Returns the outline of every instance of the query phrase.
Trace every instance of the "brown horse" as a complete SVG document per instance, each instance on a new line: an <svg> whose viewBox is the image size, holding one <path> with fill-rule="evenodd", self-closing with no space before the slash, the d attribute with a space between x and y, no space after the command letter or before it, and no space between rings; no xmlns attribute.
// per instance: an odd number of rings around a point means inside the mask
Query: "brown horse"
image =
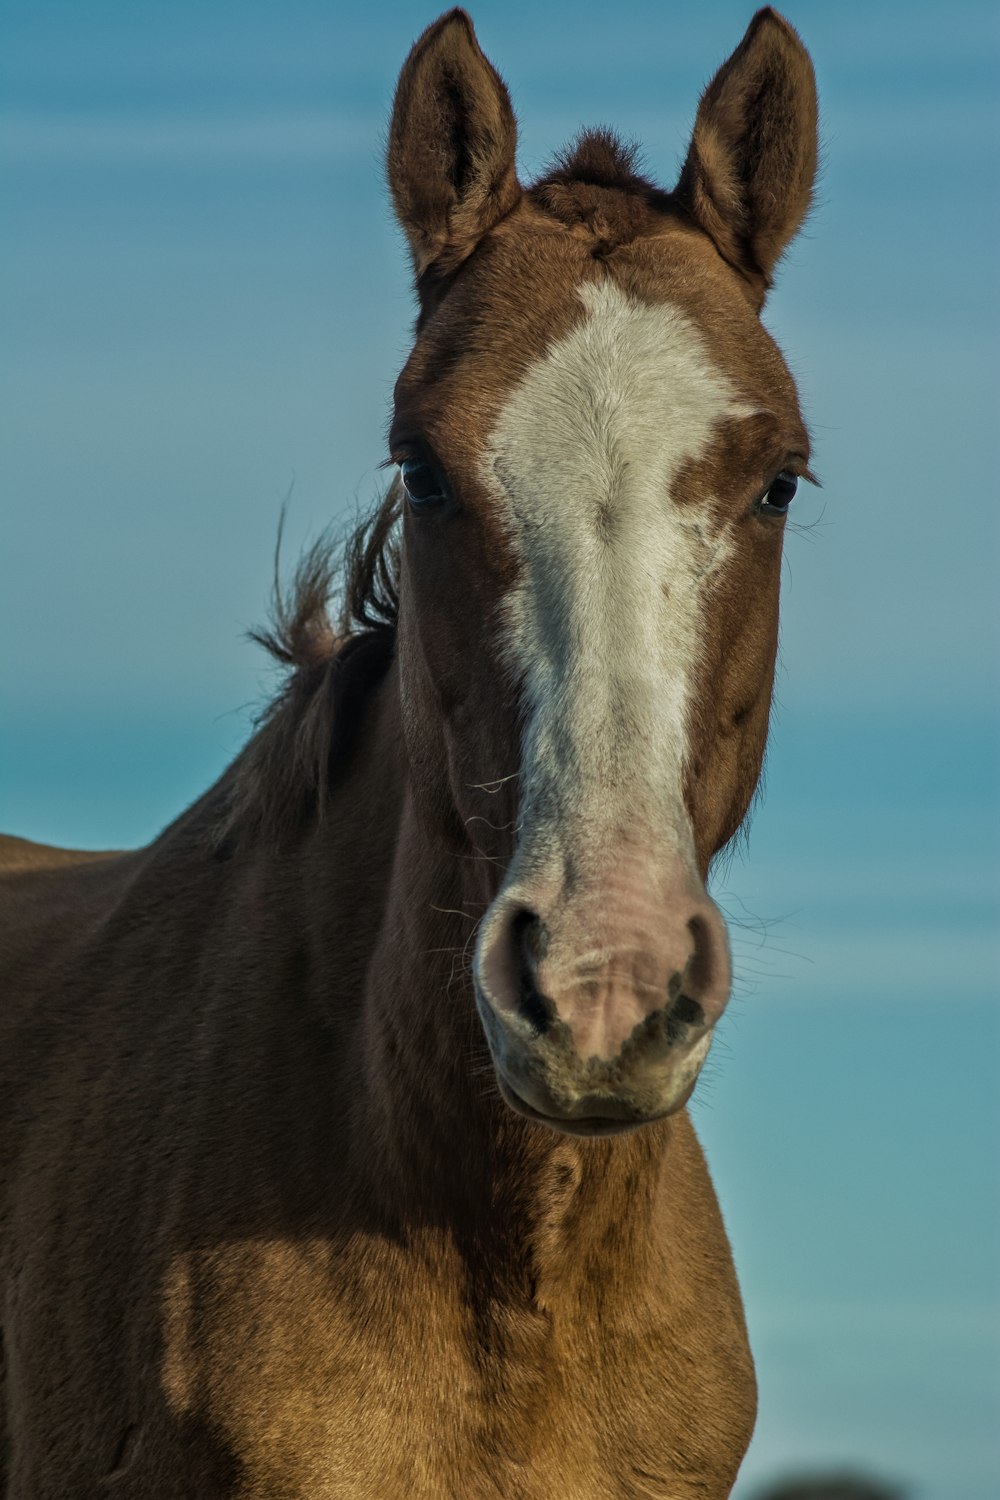
<svg viewBox="0 0 1000 1500"><path fill-rule="evenodd" d="M815 98L811 62L790 25L764 9L703 96L684 170L672 194L653 187L614 136L589 132L534 186L518 184L510 99L460 10L442 17L412 49L396 93L387 165L393 200L413 253L420 310L414 347L397 384L390 450L400 477L349 553L341 626L328 623L329 564L319 550L308 557L269 643L290 668L285 689L221 781L148 847L133 853L89 857L6 840L2 886L2 1266L8 1499L475 1500L687 1500L728 1495L754 1424L754 1377L730 1254L707 1170L684 1109L728 994L727 938L704 884L710 862L743 822L763 761L775 655L783 520L809 452L793 381L758 316L777 260L806 213L815 167Z"/></svg>

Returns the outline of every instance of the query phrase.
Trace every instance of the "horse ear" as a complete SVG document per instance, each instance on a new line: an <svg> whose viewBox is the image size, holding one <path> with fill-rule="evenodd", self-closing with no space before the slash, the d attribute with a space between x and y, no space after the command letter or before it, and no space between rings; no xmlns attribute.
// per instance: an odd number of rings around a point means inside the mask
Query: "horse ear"
<svg viewBox="0 0 1000 1500"><path fill-rule="evenodd" d="M770 285L775 265L802 223L809 206L817 164L817 106L815 80L811 60L793 27L769 6L755 14L740 45L706 88L699 106L690 147L676 193L693 218L713 240L723 257L760 285L762 295Z"/></svg>
<svg viewBox="0 0 1000 1500"><path fill-rule="evenodd" d="M506 87L478 45L470 17L456 8L431 25L415 44L403 67L397 87L390 129L387 166L389 185L398 219L408 238L418 279L430 266L445 272L459 265L488 231L516 205L521 193L515 170L516 122Z"/></svg>

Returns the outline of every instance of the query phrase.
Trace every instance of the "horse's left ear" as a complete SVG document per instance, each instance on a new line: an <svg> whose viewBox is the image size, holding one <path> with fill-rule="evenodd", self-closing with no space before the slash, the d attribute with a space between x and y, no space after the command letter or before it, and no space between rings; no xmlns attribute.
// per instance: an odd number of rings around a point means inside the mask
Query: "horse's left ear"
<svg viewBox="0 0 1000 1500"><path fill-rule="evenodd" d="M739 47L714 77L702 96L687 159L675 193L701 228L712 238L721 254L759 286L761 297L770 285L775 265L802 223L809 206L817 165L817 105L815 79L810 57L792 26L769 6L756 13Z"/></svg>
<svg viewBox="0 0 1000 1500"><path fill-rule="evenodd" d="M388 179L397 216L408 238L418 279L432 266L443 273L455 268L470 254L482 237L515 206L521 194L515 170L516 123L506 86L479 47L470 17L461 9L444 14L418 39L405 63L398 82L390 128L387 165Z"/></svg>

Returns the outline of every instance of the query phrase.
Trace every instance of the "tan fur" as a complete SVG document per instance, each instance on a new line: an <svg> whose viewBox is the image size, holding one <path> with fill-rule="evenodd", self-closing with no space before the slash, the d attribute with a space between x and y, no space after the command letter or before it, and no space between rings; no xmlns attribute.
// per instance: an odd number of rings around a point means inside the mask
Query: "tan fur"
<svg viewBox="0 0 1000 1500"><path fill-rule="evenodd" d="M292 668L286 688L225 777L145 850L93 857L0 841L0 1214L8 1500L411 1500L723 1500L753 1429L755 1386L736 1280L714 1193L686 1112L609 1139L569 1138L514 1114L499 1097L471 991L468 947L511 855L517 818L518 702L496 636L497 609L518 568L476 466L492 420L518 375L580 316L579 282L610 275L631 297L680 305L746 400L770 413L727 431L685 479L692 505L717 494L739 536L740 559L709 621L687 793L702 869L742 822L761 769L776 641L780 532L752 515L753 496L789 453L807 455L793 384L748 295L799 222L809 190L801 171L780 207L774 163L810 155L783 135L810 128L785 88L756 90L764 113L747 127L779 150L752 153L768 191L761 209L755 168L732 219L754 262L735 268L732 236L717 226L737 190L719 185L704 121L776 69L801 94L809 61L786 23L763 11L699 116L696 154L676 199L645 182L611 137L591 134L534 189L517 187L510 102L462 13L452 12L421 38L401 78L389 149L393 197L414 253L422 304L418 339L398 385L391 444L398 459L419 440L435 452L463 506L450 520L399 515L395 491L352 552L339 624L326 618L327 562L314 554L267 644Z"/></svg>

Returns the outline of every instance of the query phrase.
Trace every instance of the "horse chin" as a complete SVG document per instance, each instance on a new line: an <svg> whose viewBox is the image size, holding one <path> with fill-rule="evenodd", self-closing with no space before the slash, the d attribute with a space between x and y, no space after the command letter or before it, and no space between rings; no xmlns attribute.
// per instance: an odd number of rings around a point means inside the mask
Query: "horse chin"
<svg viewBox="0 0 1000 1500"><path fill-rule="evenodd" d="M697 1078L693 1078L677 1098L664 1107L650 1113L625 1112L625 1107L617 1101L608 1100L607 1104L623 1111L618 1114L568 1114L558 1111L554 1104L550 1110L542 1110L529 1103L502 1075L497 1067L496 1074L499 1091L506 1103L517 1113L533 1122L544 1125L557 1132L583 1138L611 1137L630 1133L669 1117L684 1107L692 1094Z"/></svg>

